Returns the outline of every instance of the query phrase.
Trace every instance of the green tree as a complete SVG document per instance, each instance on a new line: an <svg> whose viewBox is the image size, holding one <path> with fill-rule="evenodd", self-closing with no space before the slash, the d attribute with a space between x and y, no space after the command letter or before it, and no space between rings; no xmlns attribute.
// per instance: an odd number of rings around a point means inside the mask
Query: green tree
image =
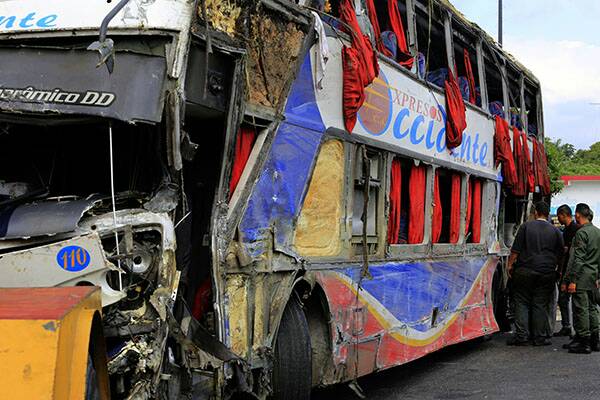
<svg viewBox="0 0 600 400"><path fill-rule="evenodd" d="M600 142L592 144L589 149L583 150L576 150L572 144L568 143L563 143L561 139L554 141L546 137L545 144L548 160L548 165L551 182L551 189L553 193L558 193L562 190L563 184L560 177L566 175L600 175Z"/></svg>

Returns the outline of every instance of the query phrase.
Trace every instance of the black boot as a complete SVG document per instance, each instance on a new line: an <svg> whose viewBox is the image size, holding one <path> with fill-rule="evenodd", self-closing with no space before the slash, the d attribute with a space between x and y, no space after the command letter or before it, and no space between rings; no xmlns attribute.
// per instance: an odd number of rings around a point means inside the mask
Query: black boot
<svg viewBox="0 0 600 400"><path fill-rule="evenodd" d="M590 354L592 351L590 345L590 337L581 337L577 343L569 348L569 353L582 354Z"/></svg>
<svg viewBox="0 0 600 400"><path fill-rule="evenodd" d="M600 352L600 332L594 332L596 333L592 333L590 340L590 346L592 351L596 352Z"/></svg>
<svg viewBox="0 0 600 400"><path fill-rule="evenodd" d="M580 339L578 335L575 335L572 340L568 343L563 345L563 349L567 349L567 350L574 346L576 346Z"/></svg>

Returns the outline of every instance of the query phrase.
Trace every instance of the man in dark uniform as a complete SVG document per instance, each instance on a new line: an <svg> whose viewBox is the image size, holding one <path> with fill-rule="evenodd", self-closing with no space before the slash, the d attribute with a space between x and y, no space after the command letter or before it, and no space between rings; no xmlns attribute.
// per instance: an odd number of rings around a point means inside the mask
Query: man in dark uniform
<svg viewBox="0 0 600 400"><path fill-rule="evenodd" d="M577 230L578 226L573 216L572 210L569 205L563 204L557 210L557 217L560 224L564 226L563 234L563 238L565 249L565 255L563 258L563 262L560 266L559 273L559 289L558 304L561 314L561 323L562 327L560 331L554 333L554 336L572 336L571 315L571 307L570 303L571 299L571 295L567 292L565 284L562 284L569 259L568 255L575 235Z"/></svg>
<svg viewBox="0 0 600 400"><path fill-rule="evenodd" d="M550 322L549 309L554 296L557 267L562 260L564 249L564 244L562 236L559 230L548 222L549 208L547 203L541 201L535 204L535 220L526 222L519 228L513 244L507 266L509 275L513 281L516 332L512 338L508 340L507 345L527 345L531 336L534 344L539 346L551 344L551 340L547 337L550 330Z"/></svg>
<svg viewBox="0 0 600 400"><path fill-rule="evenodd" d="M589 354L592 350L600 351L599 318L597 305L594 300L593 290L598 286L598 272L600 260L600 230L590 223L594 215L588 205L581 203L576 206L576 220L580 226L574 238L571 255L564 281L568 291L571 295L573 310L573 322L576 335L574 340L567 346L570 353Z"/></svg>

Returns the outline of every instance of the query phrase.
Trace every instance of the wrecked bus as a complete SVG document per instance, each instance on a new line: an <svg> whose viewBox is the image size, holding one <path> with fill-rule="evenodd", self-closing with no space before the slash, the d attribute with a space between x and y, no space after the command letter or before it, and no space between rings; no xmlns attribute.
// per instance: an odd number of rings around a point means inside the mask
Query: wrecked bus
<svg viewBox="0 0 600 400"><path fill-rule="evenodd" d="M527 218L532 200L548 195L540 86L535 77L444 0L290 2L282 0L233 1L152 0L88 1L83 11L79 1L5 0L0 5L0 287L99 286L102 291L103 321L112 399L234 397L242 393L255 398L308 399L312 388L347 381L410 361L448 345L490 334L505 322L504 263L515 228ZM453 79L466 126L457 146L449 147L448 121L457 115L446 107Z"/></svg>

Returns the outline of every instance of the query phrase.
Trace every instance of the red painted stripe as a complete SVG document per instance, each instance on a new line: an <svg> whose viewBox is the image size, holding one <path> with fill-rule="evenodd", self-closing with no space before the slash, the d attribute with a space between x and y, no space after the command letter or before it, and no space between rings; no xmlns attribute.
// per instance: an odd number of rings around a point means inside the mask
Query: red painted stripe
<svg viewBox="0 0 600 400"><path fill-rule="evenodd" d="M89 286L78 286L76 287L31 288L10 288L0 289L0 319L26 319L57 320L62 318L69 310L75 306L82 300L100 288Z"/></svg>

